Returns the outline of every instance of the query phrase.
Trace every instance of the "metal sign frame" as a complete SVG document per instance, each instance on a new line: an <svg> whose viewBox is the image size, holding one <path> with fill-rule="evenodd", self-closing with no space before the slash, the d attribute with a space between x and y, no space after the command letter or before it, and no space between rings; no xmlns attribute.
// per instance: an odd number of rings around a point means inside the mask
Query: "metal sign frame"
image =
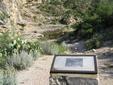
<svg viewBox="0 0 113 85"><path fill-rule="evenodd" d="M97 68L97 62L96 55L59 55L55 55L53 60L51 68L50 73L69 73L74 74L72 73L77 74L97 74L98 73ZM84 57L93 57L94 63L94 71L87 71L85 70L86 71L81 70L83 71L79 70L80 71L76 70L78 71L74 70L75 71L71 70L58 70L54 69L54 63L56 59L58 56L63 57L61 56L69 57L70 56L70 58L73 57L81 57L79 56Z"/></svg>

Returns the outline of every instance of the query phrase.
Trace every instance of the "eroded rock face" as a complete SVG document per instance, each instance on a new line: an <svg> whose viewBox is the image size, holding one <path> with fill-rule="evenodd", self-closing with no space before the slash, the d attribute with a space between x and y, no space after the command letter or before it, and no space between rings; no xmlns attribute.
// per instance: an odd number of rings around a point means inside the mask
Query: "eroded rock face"
<svg viewBox="0 0 113 85"><path fill-rule="evenodd" d="M11 19L9 20L15 24L19 21L21 21L22 20L21 13L22 8L24 3L26 3L26 0L3 0L4 5L5 4L7 12L10 17L9 19Z"/></svg>
<svg viewBox="0 0 113 85"><path fill-rule="evenodd" d="M0 25L4 25L6 22L6 20L8 16L7 17L7 12L6 7L2 0L0 2Z"/></svg>
<svg viewBox="0 0 113 85"><path fill-rule="evenodd" d="M39 12L37 8L37 5L34 5L33 1L34 2L38 3L36 4L40 3L44 3L42 2L46 0L4 0L0 2L1 4L0 5L0 9L2 5L2 10L4 10L4 8L9 16L9 20L8 20L12 25L12 23L15 24L22 22L27 22L25 23L29 22L33 22L34 19L34 23L37 19L37 21L41 18L42 20L43 16L42 15L37 13L38 12Z"/></svg>

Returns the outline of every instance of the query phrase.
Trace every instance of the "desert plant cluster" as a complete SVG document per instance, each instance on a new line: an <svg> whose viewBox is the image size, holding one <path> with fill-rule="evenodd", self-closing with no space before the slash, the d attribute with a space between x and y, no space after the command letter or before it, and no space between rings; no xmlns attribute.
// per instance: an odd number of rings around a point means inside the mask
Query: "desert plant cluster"
<svg viewBox="0 0 113 85"><path fill-rule="evenodd" d="M50 54L52 55L62 53L66 53L64 52L68 49L67 48L62 42L62 44L58 44L53 42L48 42L44 41L42 42L38 40L34 41L31 42L21 38L21 37L17 35L13 35L13 37L10 32L4 32L6 33L1 33L0 36L0 63L1 73L0 75L2 75L1 78L2 82L1 80L0 85L16 85L16 70L22 70L27 68L31 66L33 62L34 61L39 57L44 54L50 55Z"/></svg>

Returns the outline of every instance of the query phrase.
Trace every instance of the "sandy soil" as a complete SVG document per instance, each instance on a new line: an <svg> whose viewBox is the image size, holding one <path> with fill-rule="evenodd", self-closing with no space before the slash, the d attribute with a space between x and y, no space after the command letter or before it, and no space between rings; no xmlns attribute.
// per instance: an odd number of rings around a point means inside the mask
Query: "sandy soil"
<svg viewBox="0 0 113 85"><path fill-rule="evenodd" d="M53 57L54 56L44 56L42 57L41 57L37 60L36 60L32 66L26 70L21 71L17 73L17 79L19 84L17 85L49 85L49 73L51 65L51 64Z"/></svg>
<svg viewBox="0 0 113 85"><path fill-rule="evenodd" d="M53 58L53 56L46 56L48 55L41 57L35 61L33 65L29 68L26 70L21 71L17 73L17 78L19 85L49 85L49 75L50 77L49 73L51 65ZM113 85L113 66L112 68L113 61L112 63L113 59L113 55L112 51L113 53L113 48L105 47L99 49L98 50L97 48L95 52L92 51L88 52L85 53L89 54L97 54L98 56L98 60L99 76L99 85Z"/></svg>

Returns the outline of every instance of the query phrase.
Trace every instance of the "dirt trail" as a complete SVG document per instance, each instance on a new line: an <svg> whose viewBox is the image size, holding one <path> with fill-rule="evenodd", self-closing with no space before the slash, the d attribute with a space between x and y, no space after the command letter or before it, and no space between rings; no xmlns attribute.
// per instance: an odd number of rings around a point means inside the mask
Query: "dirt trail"
<svg viewBox="0 0 113 85"><path fill-rule="evenodd" d="M54 56L42 56L44 57L40 57L38 60L37 59L34 63L29 69L21 71L17 73L17 79L19 84L17 85L49 85L49 73L51 64L53 57Z"/></svg>
<svg viewBox="0 0 113 85"><path fill-rule="evenodd" d="M19 84L17 85L49 85L49 75L50 77L49 73L51 65L53 58L53 56L44 56L42 57L41 57L34 62L34 63L29 69L21 71L17 73L17 79ZM99 85L113 85L113 48L108 47L104 47L99 49L98 50L97 48L95 52L92 51L88 52L85 53L89 54L97 54L98 56L98 61L99 77Z"/></svg>

